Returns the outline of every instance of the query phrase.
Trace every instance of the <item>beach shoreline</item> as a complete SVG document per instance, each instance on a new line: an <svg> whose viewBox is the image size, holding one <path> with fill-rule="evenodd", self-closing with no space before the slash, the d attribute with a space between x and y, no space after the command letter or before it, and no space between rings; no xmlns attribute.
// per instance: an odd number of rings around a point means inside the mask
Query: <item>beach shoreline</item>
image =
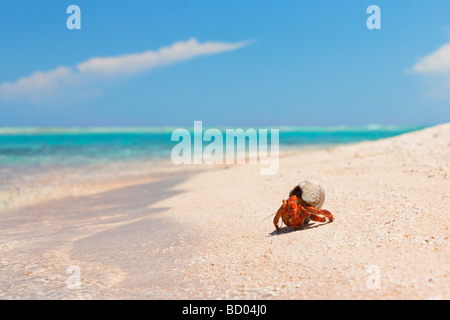
<svg viewBox="0 0 450 320"><path fill-rule="evenodd" d="M0 191L0 213L18 209L29 206L38 205L54 200L91 195L140 184L161 181L176 176L182 172L195 172L202 168L194 167L176 167L168 160L160 160L158 161L140 161L130 162L120 161L103 164L96 164L77 166L46 167L42 169L38 166L22 169L9 169L8 174L3 173L2 187Z"/></svg>
<svg viewBox="0 0 450 320"><path fill-rule="evenodd" d="M0 132L0 212L64 197L82 196L161 179L166 175L182 171L192 171L213 170L227 165L209 165L205 164L185 165L175 165L171 156L175 143L171 141L171 129L151 127L135 128L92 127L84 128L20 128L9 128L1 127ZM372 125L357 127L280 127L279 156L284 157L300 152L304 153L313 150L321 150L360 141L378 139L416 130L423 127L378 126ZM261 166L261 170L273 170L277 168Z"/></svg>
<svg viewBox="0 0 450 320"><path fill-rule="evenodd" d="M169 159L145 161L141 160L133 161L118 161L100 164L93 164L73 166L45 166L3 167L0 171L1 182L0 187L0 213L25 207L42 204L49 201L67 198L91 195L140 184L161 181L184 172L196 173L208 170L216 170L233 165L227 164L211 164L176 165ZM311 152L335 147L338 145L309 145L306 146L283 150L278 153L278 158L285 158L300 152ZM245 165L249 165L247 155Z"/></svg>
<svg viewBox="0 0 450 320"><path fill-rule="evenodd" d="M91 299L101 298L160 299L450 299L449 242L450 166L450 123L391 138L323 149L294 152L280 157L280 171L274 176L262 176L257 165L226 165L212 170L196 170L175 178L124 186L71 198L60 198L32 206L20 207L0 214L2 259L2 298L18 299L22 298ZM281 232L276 232L271 219L261 221L276 211L291 188L303 179L321 183L327 192L324 208L334 213L335 222L309 225L305 230L294 231L284 227ZM80 289L66 290L66 268L74 264L80 266L82 277Z"/></svg>

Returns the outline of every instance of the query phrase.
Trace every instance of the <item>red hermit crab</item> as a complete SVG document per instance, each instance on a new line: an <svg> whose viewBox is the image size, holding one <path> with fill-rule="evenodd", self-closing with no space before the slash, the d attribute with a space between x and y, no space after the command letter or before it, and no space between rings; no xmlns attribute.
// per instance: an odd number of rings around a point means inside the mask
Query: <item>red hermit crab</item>
<svg viewBox="0 0 450 320"><path fill-rule="evenodd" d="M308 181L304 181L294 188L289 194L289 199L283 201L282 205L277 212L273 221L275 228L280 231L278 224L280 217L286 226L301 230L309 220L320 222L333 221L334 218L330 211L319 209L323 203L325 197L323 189L320 185L312 183Z"/></svg>
<svg viewBox="0 0 450 320"><path fill-rule="evenodd" d="M299 203L299 199L294 195L287 200L283 200L283 204L280 208L276 214L273 222L277 230L280 231L278 224L280 217L285 225L297 229L302 229L304 225L305 219L321 222L327 222L327 217L330 222L334 219L332 213L326 210L315 209L314 207L304 207Z"/></svg>

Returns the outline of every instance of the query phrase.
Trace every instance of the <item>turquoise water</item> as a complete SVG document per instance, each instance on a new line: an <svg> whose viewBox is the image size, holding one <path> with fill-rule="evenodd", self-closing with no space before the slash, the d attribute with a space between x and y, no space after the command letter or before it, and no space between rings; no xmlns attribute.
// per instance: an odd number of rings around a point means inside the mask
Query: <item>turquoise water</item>
<svg viewBox="0 0 450 320"><path fill-rule="evenodd" d="M147 128L0 128L0 167L35 166L63 166L91 164L116 161L145 160L159 160L170 159L171 150L179 142L171 142L172 131L176 128L157 128L149 127ZM272 127L279 130L280 150L300 148L311 146L326 146L372 140L389 137L416 130L422 129L425 127L411 127L379 126L374 125L362 127ZM225 128L220 129L225 133ZM209 143L204 142L204 147Z"/></svg>

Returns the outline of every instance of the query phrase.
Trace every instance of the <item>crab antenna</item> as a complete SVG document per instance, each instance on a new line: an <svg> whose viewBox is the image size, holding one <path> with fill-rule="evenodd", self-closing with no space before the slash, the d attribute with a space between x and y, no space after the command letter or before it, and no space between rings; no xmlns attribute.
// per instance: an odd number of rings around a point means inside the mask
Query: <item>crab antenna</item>
<svg viewBox="0 0 450 320"><path fill-rule="evenodd" d="M262 220L260 221L262 222L274 215L277 213L274 213L270 215Z"/></svg>

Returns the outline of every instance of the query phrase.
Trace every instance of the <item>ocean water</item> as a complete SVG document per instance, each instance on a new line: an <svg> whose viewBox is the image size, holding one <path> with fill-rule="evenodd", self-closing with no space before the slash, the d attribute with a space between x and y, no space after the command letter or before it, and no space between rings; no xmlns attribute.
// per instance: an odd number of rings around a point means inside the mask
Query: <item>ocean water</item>
<svg viewBox="0 0 450 320"><path fill-rule="evenodd" d="M178 142L171 141L172 131L176 128L158 128L154 127L138 128L8 128L2 127L0 131L0 169L7 168L66 166L74 166L90 164L98 164L119 161L146 161L170 159L171 150ZM279 130L280 151L312 147L328 147L333 145L385 138L425 128L423 127L404 127L371 125L362 127L272 127ZM204 148L210 142L204 142ZM224 133L226 128L219 128Z"/></svg>

